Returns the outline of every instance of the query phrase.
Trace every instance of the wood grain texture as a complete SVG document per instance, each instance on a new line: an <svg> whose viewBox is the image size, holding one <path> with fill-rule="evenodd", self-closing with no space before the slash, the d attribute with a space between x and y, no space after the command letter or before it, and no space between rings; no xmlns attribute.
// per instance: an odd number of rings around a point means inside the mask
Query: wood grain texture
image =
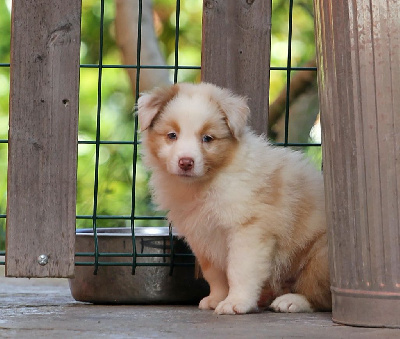
<svg viewBox="0 0 400 339"><path fill-rule="evenodd" d="M6 235L6 275L18 277L68 277L74 274L74 260L76 193L77 143L80 34L81 0L27 0L25 1L13 1L12 14L10 112L7 222ZM48 255L49 259L48 265L40 266L37 259L40 254Z"/></svg>
<svg viewBox="0 0 400 339"><path fill-rule="evenodd" d="M372 326L400 326L400 102L400 2L393 0L358 0L338 2L315 0L317 57L319 70L319 83L323 140L324 174L326 189L326 204L329 227L334 320L350 324Z"/></svg>
<svg viewBox="0 0 400 339"><path fill-rule="evenodd" d="M271 2L262 0L241 0L231 1L203 0L203 31L202 54L202 81L208 82L231 89L236 93L248 97L251 114L250 123L256 132L267 134L268 126L269 86L271 15Z"/></svg>

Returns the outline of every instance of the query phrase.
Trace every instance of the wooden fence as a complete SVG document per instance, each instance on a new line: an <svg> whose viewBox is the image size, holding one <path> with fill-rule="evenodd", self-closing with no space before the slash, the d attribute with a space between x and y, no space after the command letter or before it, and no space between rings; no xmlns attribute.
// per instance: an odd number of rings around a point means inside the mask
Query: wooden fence
<svg viewBox="0 0 400 339"><path fill-rule="evenodd" d="M71 277L74 273L76 178L78 104L80 27L81 0L66 1L60 0L32 0L28 1L14 1L13 6L12 31L9 157L7 223L6 262L6 275L18 277ZM205 0L203 22L202 79L231 89L250 98L250 105L253 111L252 124L258 132L267 132L270 44L270 19L271 7L269 1L219 1ZM215 50L222 52L215 58Z"/></svg>
<svg viewBox="0 0 400 339"><path fill-rule="evenodd" d="M79 70L81 0L66 1L58 0L13 1L12 18L10 112L8 186L6 245L6 275L18 277L67 277L74 275L76 196L77 142L78 116Z"/></svg>

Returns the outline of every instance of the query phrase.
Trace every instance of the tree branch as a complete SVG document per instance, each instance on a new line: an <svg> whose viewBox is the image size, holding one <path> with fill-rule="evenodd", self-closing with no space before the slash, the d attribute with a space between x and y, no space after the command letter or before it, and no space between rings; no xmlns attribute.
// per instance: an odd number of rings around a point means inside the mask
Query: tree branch
<svg viewBox="0 0 400 339"><path fill-rule="evenodd" d="M297 72L291 79L290 85L289 102L290 102L289 119L290 124L289 129L289 135L294 142L307 141L309 132L312 127L318 112L318 101L315 100L315 96L318 98L316 82L316 72L312 70L303 70ZM284 139L284 120L286 109L286 85L269 108L269 137L280 141ZM311 60L304 65L306 67L316 67L315 60ZM307 98L312 105L307 105ZM298 115L300 107L303 111ZM301 99L301 103L296 104L296 102ZM290 126L294 126L292 132Z"/></svg>
<svg viewBox="0 0 400 339"><path fill-rule="evenodd" d="M115 0L116 8L115 28L116 32L116 42L121 52L123 64L128 65L137 65L138 15L138 0ZM141 28L142 26L141 49L141 65L149 65L156 66L165 65L166 63L159 49L157 37L155 33L153 18L152 2L148 0L143 2ZM155 87L170 84L168 70L164 69L141 69L140 74L139 91L147 91ZM127 70L130 80L133 95L136 96L136 69L131 68Z"/></svg>

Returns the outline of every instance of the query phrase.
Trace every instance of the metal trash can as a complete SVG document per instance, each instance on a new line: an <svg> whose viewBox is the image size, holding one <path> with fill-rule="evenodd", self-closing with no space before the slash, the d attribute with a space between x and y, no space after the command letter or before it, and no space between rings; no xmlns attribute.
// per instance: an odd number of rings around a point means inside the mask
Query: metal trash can
<svg viewBox="0 0 400 339"><path fill-rule="evenodd" d="M323 143L324 172L331 261L331 285L333 301L333 321L345 324L372 327L400 327L400 26L400 0L374 0L332 1L314 0L316 20L316 36Z"/></svg>

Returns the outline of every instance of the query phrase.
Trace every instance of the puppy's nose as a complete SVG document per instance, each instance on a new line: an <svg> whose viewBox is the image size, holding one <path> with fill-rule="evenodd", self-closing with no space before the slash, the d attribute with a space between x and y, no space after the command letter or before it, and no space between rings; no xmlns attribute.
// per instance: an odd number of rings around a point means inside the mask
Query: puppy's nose
<svg viewBox="0 0 400 339"><path fill-rule="evenodd" d="M193 159L188 157L180 158L178 164L181 169L185 171L189 171L193 168L194 164L194 160Z"/></svg>

